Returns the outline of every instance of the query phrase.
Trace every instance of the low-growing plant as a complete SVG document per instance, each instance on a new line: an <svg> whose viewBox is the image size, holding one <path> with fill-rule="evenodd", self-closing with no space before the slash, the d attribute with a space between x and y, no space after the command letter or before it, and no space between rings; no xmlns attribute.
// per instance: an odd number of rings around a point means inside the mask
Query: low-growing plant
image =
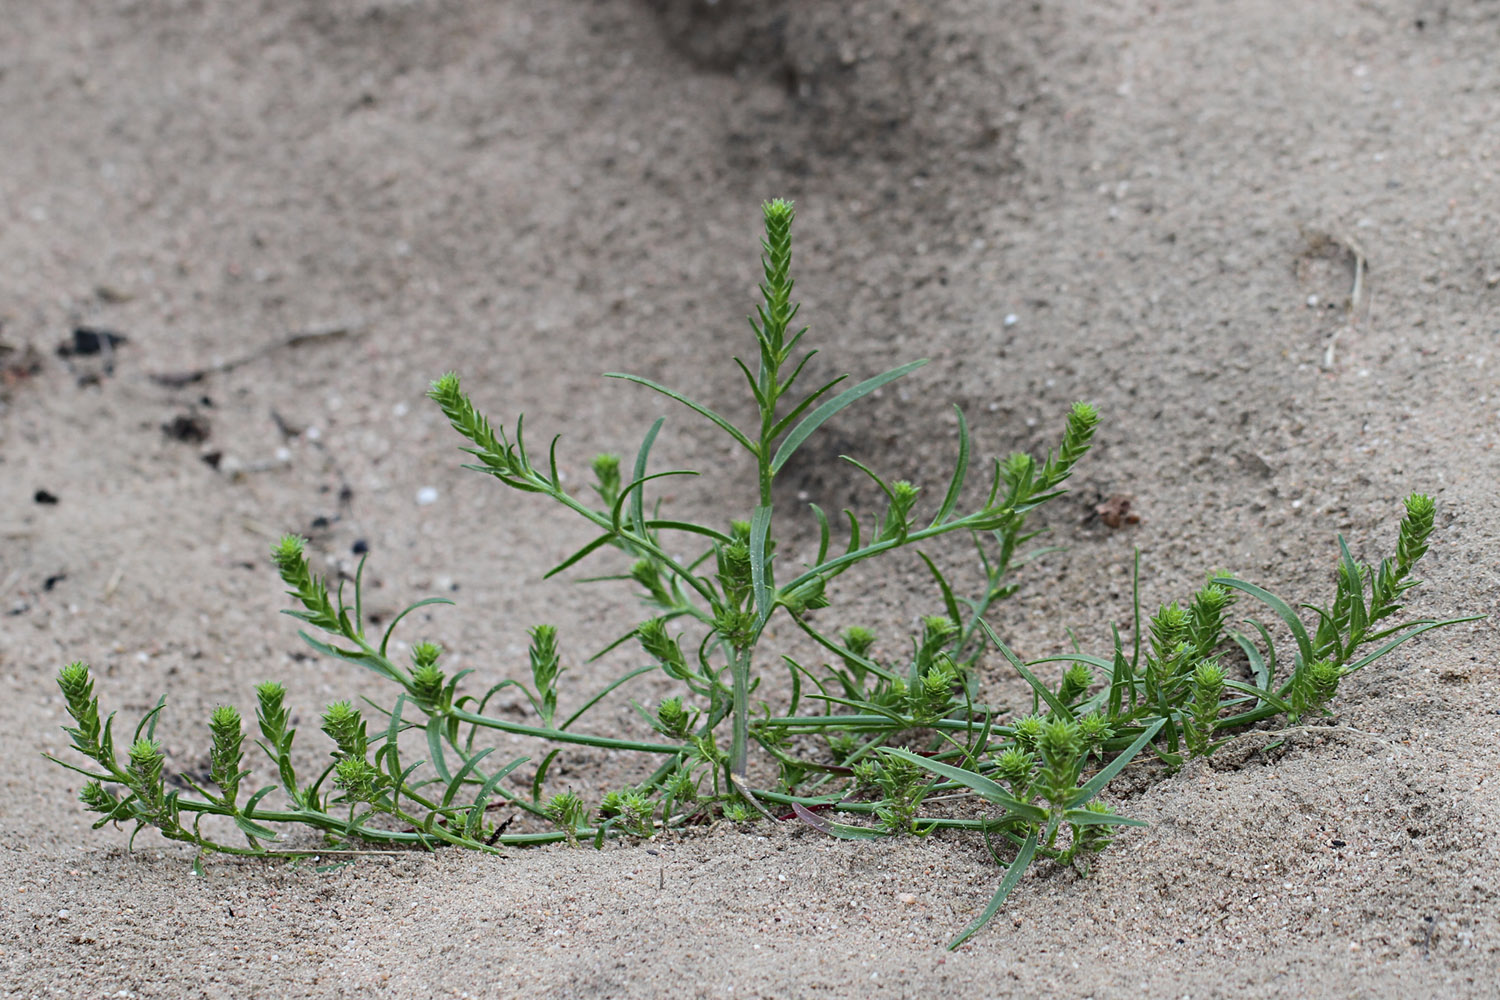
<svg viewBox="0 0 1500 1000"><path fill-rule="evenodd" d="M592 459L592 498L566 489L555 437L542 457L527 449L519 416L512 432L495 428L448 373L428 393L466 442L472 468L515 490L543 495L594 527L595 537L546 574L550 577L611 552L650 610L607 648L634 643L644 662L596 692L575 693L565 681L561 634L551 623L530 629L529 670L471 694L472 670L447 673L437 644L417 642L405 664L392 655L392 634L411 611L448 600L419 600L374 636L363 611L363 568L335 587L310 569L303 539L287 535L271 551L311 647L329 657L363 667L394 685L392 703L335 701L320 718L332 757L315 775L298 774L285 688L272 680L256 687L258 743L274 777L248 795L244 722L233 706L214 709L207 780L180 773L170 782L155 731L165 699L143 717L121 759L86 665L71 663L57 677L74 724L66 730L91 767L62 764L87 776L81 800L104 823L128 822L208 851L264 856L306 853L277 847L280 827L309 827L335 844L496 849L557 840L599 843L613 834L641 837L718 817L740 822L775 812L839 837L867 838L948 828L980 832L1007 870L990 904L954 945L984 926L1037 857L1084 870L1119 826L1139 824L1096 801L1106 785L1146 748L1171 766L1210 753L1243 728L1325 712L1341 681L1420 633L1465 619L1392 623L1433 527L1433 501L1417 493L1407 499L1395 556L1373 567L1356 562L1341 539L1335 598L1310 632L1294 608L1268 591L1227 574L1213 574L1188 603L1162 606L1142 629L1137 558L1135 624L1129 649L1117 629L1104 656L1075 652L1023 663L985 618L1016 586L1009 580L1031 538L1030 514L1059 494L1099 426L1093 406L1073 405L1055 451L1040 457L1020 453L992 462L982 489L970 491L971 438L958 407L956 457L945 486L924 509L918 487L845 457L884 497L882 509L835 520L810 503L819 541L813 559L793 566L778 551L775 481L801 447L831 416L926 363L918 360L847 387L845 375L800 392L811 357L792 297L790 202L764 204L762 301L751 320L754 367L735 357L757 414L747 427L640 375L611 374L661 393L710 422L754 465L756 491L719 524L673 519L649 495L663 479L695 472L652 469L651 456L663 419L652 424L631 461L607 454ZM878 656L876 634L862 623L832 622L830 585L852 566L913 549L935 584L934 606L901 656ZM636 783L610 792L592 807L572 789L548 793L547 770L568 746L632 752L656 763ZM653 737L586 732L578 726L601 701L634 678L660 673L676 684L676 692L638 710ZM1034 691L1030 713L1017 718L980 700L983 660L994 650ZM953 532L972 539L983 584L962 596L920 545ZM764 650L772 619L784 620L825 652L825 663L804 663L783 649L775 662ZM1280 660L1271 627L1251 619L1248 632L1230 629L1230 609L1241 595L1267 607L1294 647ZM500 762L490 732L536 738L548 751L534 770L518 774L527 757ZM534 722L486 713L497 692L516 688L531 706ZM786 674L784 699L774 708L756 695L774 661ZM943 803L974 796L998 809L993 817L957 816ZM535 821L516 833L490 815L494 805L509 805ZM1055 687L1034 672L1054 662L1065 667ZM239 830L244 845L221 840L225 820Z"/></svg>

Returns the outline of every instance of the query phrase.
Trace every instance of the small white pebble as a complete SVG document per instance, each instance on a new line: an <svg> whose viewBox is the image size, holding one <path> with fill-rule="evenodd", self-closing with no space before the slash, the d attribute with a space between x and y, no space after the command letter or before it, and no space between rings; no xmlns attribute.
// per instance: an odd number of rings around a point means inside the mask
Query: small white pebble
<svg viewBox="0 0 1500 1000"><path fill-rule="evenodd" d="M71 915L70 910L66 909L60 909L57 914L57 918L62 921L66 921L69 920Z"/></svg>
<svg viewBox="0 0 1500 1000"><path fill-rule="evenodd" d="M422 488L417 492L416 499L417 505L424 506L430 505L436 502L438 498L438 492L436 488L428 486Z"/></svg>
<svg viewBox="0 0 1500 1000"><path fill-rule="evenodd" d="M1018 314L1011 313L1004 316L1003 325L1006 327L1014 326L1019 320Z"/></svg>
<svg viewBox="0 0 1500 1000"><path fill-rule="evenodd" d="M287 463L291 461L292 456L290 450L285 447L278 447L275 452L275 458L278 463Z"/></svg>
<svg viewBox="0 0 1500 1000"><path fill-rule="evenodd" d="M1306 303L1308 307L1317 307L1319 300L1318 296L1314 294L1307 297Z"/></svg>
<svg viewBox="0 0 1500 1000"><path fill-rule="evenodd" d="M902 893L897 896L898 901L907 906L915 905L918 901L917 897L913 894L909 893Z"/></svg>
<svg viewBox="0 0 1500 1000"><path fill-rule="evenodd" d="M321 437L321 429L315 426L310 426L305 430L304 435L309 441L318 441Z"/></svg>
<svg viewBox="0 0 1500 1000"><path fill-rule="evenodd" d="M397 418L405 416L409 410L407 403L403 402L399 402L394 405L392 413Z"/></svg>

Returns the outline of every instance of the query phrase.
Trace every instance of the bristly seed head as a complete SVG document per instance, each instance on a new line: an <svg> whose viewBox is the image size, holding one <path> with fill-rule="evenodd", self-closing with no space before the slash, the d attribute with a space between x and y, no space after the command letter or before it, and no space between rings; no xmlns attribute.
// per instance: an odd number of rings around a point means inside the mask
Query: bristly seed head
<svg viewBox="0 0 1500 1000"><path fill-rule="evenodd" d="M1035 750L1039 745L1043 728L1043 723L1041 717L1035 715L1031 715L1016 720L1012 726L1015 738L1018 744L1029 750Z"/></svg>

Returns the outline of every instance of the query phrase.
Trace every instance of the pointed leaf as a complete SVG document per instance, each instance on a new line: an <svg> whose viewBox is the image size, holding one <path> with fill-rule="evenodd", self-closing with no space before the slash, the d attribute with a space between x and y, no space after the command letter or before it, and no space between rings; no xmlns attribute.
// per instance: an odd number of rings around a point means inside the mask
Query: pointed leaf
<svg viewBox="0 0 1500 1000"><path fill-rule="evenodd" d="M830 390L850 377L846 374L827 382L802 399L795 408L776 422L767 438L773 440L789 427L810 407ZM800 372L803 366L813 356L809 354L799 365L793 376L782 384L782 390L786 389Z"/></svg>
<svg viewBox="0 0 1500 1000"><path fill-rule="evenodd" d="M961 408L955 405L954 409L958 420L959 440L959 450L953 474L943 501L931 523L934 527L944 522L951 514L955 508L965 481L968 467L970 448L970 439L967 424Z"/></svg>
<svg viewBox="0 0 1500 1000"><path fill-rule="evenodd" d="M543 579L549 579L568 569L599 549L612 542L617 536L612 532L597 537L550 569L544 574Z"/></svg>
<svg viewBox="0 0 1500 1000"><path fill-rule="evenodd" d="M962 627L963 622L953 590L932 560L924 553L919 550L917 554L926 565L938 585L943 598L946 611L955 626Z"/></svg>
<svg viewBox="0 0 1500 1000"><path fill-rule="evenodd" d="M445 809L449 806L469 774L489 755L495 751L495 747L487 747L470 757L448 783L448 787L442 800L440 808Z"/></svg>
<svg viewBox="0 0 1500 1000"><path fill-rule="evenodd" d="M878 388L926 364L927 360L923 359L896 368L862 382L820 405L793 428L778 448L770 464L773 474L781 469L801 444L820 426L839 411Z"/></svg>
<svg viewBox="0 0 1500 1000"><path fill-rule="evenodd" d="M1233 680L1227 679L1223 682L1225 687L1250 695L1271 706L1280 712L1290 713L1292 709L1288 703L1270 691L1265 689Z"/></svg>
<svg viewBox="0 0 1500 1000"><path fill-rule="evenodd" d="M886 747L878 749L880 753L899 757L969 788L991 803L1002 806L1018 817L1034 822L1043 822L1047 815L1044 809L1016 799L1002 786L985 776L934 760L903 749Z"/></svg>
<svg viewBox="0 0 1500 1000"><path fill-rule="evenodd" d="M1080 788L1067 802L1068 807L1082 806L1093 798L1115 777L1123 770L1139 751L1151 741L1166 723L1167 719L1158 719L1155 723L1142 732L1130 746Z"/></svg>
<svg viewBox="0 0 1500 1000"><path fill-rule="evenodd" d="M384 633L380 649L380 655L385 656L390 638L394 630L401 620L413 611L426 606L442 604L451 606L454 602L448 599L439 597L432 597L417 602L409 606L399 613L391 622Z"/></svg>
<svg viewBox="0 0 1500 1000"><path fill-rule="evenodd" d="M1001 652L1048 706L1062 718L1070 721L1074 719L1074 713L1054 692L1039 680L1004 642L983 618L977 620L982 629Z"/></svg>
<svg viewBox="0 0 1500 1000"><path fill-rule="evenodd" d="M278 839L277 832L242 815L236 815L232 818L236 826L248 836L262 840L271 841Z"/></svg>
<svg viewBox="0 0 1500 1000"><path fill-rule="evenodd" d="M623 491L622 496L631 496L631 523L638 534L644 534L644 483L650 450L664 422L665 417L659 417L651 426L645 436L636 456L632 477L634 481ZM619 525L619 518L617 513L613 522Z"/></svg>
<svg viewBox="0 0 1500 1000"><path fill-rule="evenodd" d="M1009 895L1015 888L1034 857L1037 845L1037 832L1032 830L1022 845L1016 858L1009 867L996 892L985 909L972 924L948 945L948 950L955 950L987 924L1001 908Z"/></svg>
<svg viewBox="0 0 1500 1000"><path fill-rule="evenodd" d="M445 718L441 716L432 716L425 727L428 745L434 768L444 783L451 782L451 774L448 768L444 752L443 743L442 726Z"/></svg>
<svg viewBox="0 0 1500 1000"><path fill-rule="evenodd" d="M1145 821L1110 813L1103 813L1081 808L1066 810L1064 816L1066 820L1076 826L1093 825L1101 825L1147 827L1149 823Z"/></svg>
<svg viewBox="0 0 1500 1000"><path fill-rule="evenodd" d="M1311 664L1315 657L1305 627L1296 613L1285 601L1265 589L1233 577L1219 577L1213 582L1245 592L1265 604L1282 619L1292 633L1297 644L1302 664Z"/></svg>
<svg viewBox="0 0 1500 1000"><path fill-rule="evenodd" d="M639 376L621 373L606 373L605 377L621 379L643 385L679 402L712 421L752 454L757 454L758 448L747 437L725 418L711 410L657 383Z"/></svg>
<svg viewBox="0 0 1500 1000"><path fill-rule="evenodd" d="M1453 625L1481 620L1487 616L1472 616L1439 621L1430 621L1412 624L1417 627L1385 644L1375 651L1364 656L1346 668L1346 672L1352 672L1372 663L1407 641L1425 632Z"/></svg>
<svg viewBox="0 0 1500 1000"><path fill-rule="evenodd" d="M522 764L528 761L530 757L522 757L512 761L490 776L482 786L468 812L465 823L465 835L472 837L477 832L489 799L499 782L511 773Z"/></svg>
<svg viewBox="0 0 1500 1000"><path fill-rule="evenodd" d="M758 505L753 511L749 546L750 551L752 582L758 622L763 626L772 612L772 596L767 551L772 513L772 505Z"/></svg>
<svg viewBox="0 0 1500 1000"><path fill-rule="evenodd" d="M1270 688L1273 674L1259 650L1247 636L1239 632L1231 633L1231 638L1245 653L1252 671L1252 676L1261 688ZM1269 644L1269 637L1266 633L1266 640Z"/></svg>

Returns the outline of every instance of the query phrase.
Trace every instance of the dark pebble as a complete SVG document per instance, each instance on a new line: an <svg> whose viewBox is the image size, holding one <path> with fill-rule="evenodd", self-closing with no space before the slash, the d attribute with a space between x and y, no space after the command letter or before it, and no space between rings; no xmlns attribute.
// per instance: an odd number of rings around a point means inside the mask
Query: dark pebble
<svg viewBox="0 0 1500 1000"><path fill-rule="evenodd" d="M73 331L71 343L64 343L56 350L59 356L66 357L96 355L107 350L111 351L119 345L127 341L126 336L107 330L88 327L78 327Z"/></svg>
<svg viewBox="0 0 1500 1000"><path fill-rule="evenodd" d="M162 425L163 432L171 439L190 444L202 443L210 437L211 427L207 418L194 413L176 415L170 422Z"/></svg>

